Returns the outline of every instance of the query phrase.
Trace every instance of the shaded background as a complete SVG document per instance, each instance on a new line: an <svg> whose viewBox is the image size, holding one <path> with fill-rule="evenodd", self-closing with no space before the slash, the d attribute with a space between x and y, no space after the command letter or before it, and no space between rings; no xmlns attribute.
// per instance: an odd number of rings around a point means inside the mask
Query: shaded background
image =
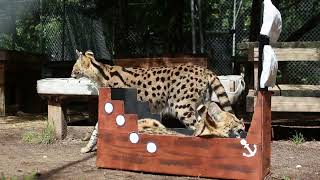
<svg viewBox="0 0 320 180"><path fill-rule="evenodd" d="M233 28L234 10L234 1L226 0L105 0L0 0L0 48L10 50L44 54L52 61L75 61L75 48L83 51L90 49L94 51L98 59L111 60L118 57L147 57L184 55L194 53L207 56L209 61L209 68L214 69L219 75L232 74L232 62L233 40L232 32L235 32L235 43L250 41L256 41L259 33L261 14L261 0L250 1L246 0L235 0L238 11L235 28ZM283 23L283 29L279 41L320 41L320 0L272 0L282 13ZM320 62L291 62L286 64L289 74L289 83L299 84L320 84ZM192 37L196 38L193 50ZM195 3L192 14L191 2ZM191 34L194 27L195 36Z"/></svg>

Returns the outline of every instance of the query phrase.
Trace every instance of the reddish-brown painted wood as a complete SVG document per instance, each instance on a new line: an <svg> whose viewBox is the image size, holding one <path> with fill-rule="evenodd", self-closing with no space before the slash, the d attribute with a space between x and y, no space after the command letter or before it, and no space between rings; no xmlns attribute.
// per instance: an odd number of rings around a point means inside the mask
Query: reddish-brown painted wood
<svg viewBox="0 0 320 180"><path fill-rule="evenodd" d="M242 155L249 152L240 143L241 139L233 138L211 138L189 137L182 137L166 135L159 135L139 134L139 142L136 144L132 144L129 139L130 132L137 132L137 116L133 115L125 115L126 122L124 126L118 127L115 122L115 117L120 114L123 114L123 103L116 101L110 100L110 89L101 89L99 100L99 133L98 140L97 159L96 163L98 167L107 168L170 174L192 176L197 176L217 178L240 179L262 179L270 172L270 155L271 121L270 100L271 94L268 92L259 92L256 107L251 125L246 140L252 150L253 144L257 145L257 153L252 157L246 157ZM104 103L109 102L114 103L114 111L110 114L104 113ZM147 152L146 148L147 142L154 142L157 146L157 151L154 153Z"/></svg>
<svg viewBox="0 0 320 180"><path fill-rule="evenodd" d="M203 57L187 56L182 56L180 57L165 57L145 58L140 58L120 59L115 59L114 61L115 65L118 65L124 67L137 67L142 68L161 67L172 67L181 64L191 64L201 66L207 68L207 58Z"/></svg>

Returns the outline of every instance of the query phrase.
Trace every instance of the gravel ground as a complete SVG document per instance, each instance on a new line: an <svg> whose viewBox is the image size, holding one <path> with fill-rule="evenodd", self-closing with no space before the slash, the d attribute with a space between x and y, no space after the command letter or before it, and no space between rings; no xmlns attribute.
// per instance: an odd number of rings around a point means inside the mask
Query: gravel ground
<svg viewBox="0 0 320 180"><path fill-rule="evenodd" d="M93 127L77 127L68 126L69 135L67 139L65 140L46 145L44 144L31 144L22 140L22 136L28 132L41 132L46 126L46 122L42 116L12 116L10 117L0 118L0 177L7 177L21 179L30 176L37 177L40 179L94 179L122 180L131 179L161 180L170 179L176 180L189 179L206 179L204 178L180 177L155 174L149 174L116 170L100 169L96 168L95 163L95 152L84 154L80 154L80 149L86 142L81 141L81 137ZM289 141L273 141L272 146L271 173L268 179L320 179L320 141L311 141L296 145Z"/></svg>

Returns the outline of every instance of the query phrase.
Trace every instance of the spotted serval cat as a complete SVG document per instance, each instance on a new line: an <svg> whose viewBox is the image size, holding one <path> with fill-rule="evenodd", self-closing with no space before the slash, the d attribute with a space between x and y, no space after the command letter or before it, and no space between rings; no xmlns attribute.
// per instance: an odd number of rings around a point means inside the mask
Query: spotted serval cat
<svg viewBox="0 0 320 180"><path fill-rule="evenodd" d="M118 66L112 66L101 63L95 60L94 55L92 51L87 51L83 54L77 51L78 58L72 69L71 77L77 78L86 77L96 84L97 87L130 88L137 88L137 97L139 101L144 101L149 102L152 113L166 114L170 114L178 119L188 128L195 130L196 124L197 126L196 109L199 105L211 100L210 99L211 95L213 92L217 95L220 105L225 112L233 112L227 95L224 88L214 72L202 67L193 65L179 65L175 67L154 67L149 69L139 68L126 68ZM96 133L97 124L87 147L82 149L82 152L88 152L96 145Z"/></svg>

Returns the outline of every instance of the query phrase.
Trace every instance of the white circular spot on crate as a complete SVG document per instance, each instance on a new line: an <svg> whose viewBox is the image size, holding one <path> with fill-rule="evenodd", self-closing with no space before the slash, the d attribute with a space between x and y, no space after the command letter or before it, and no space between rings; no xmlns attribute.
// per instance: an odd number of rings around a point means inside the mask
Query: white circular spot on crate
<svg viewBox="0 0 320 180"><path fill-rule="evenodd" d="M113 105L110 103L106 103L104 107L104 108L107 114L108 113L109 114L113 112Z"/></svg>
<svg viewBox="0 0 320 180"><path fill-rule="evenodd" d="M116 118L116 124L119 126L123 126L124 125L126 120L125 119L123 115L118 115Z"/></svg>
<svg viewBox="0 0 320 180"><path fill-rule="evenodd" d="M248 142L244 139L240 140L240 142L241 145L246 145L247 143Z"/></svg>
<svg viewBox="0 0 320 180"><path fill-rule="evenodd" d="M130 142L134 144L135 144L139 142L139 137L137 133L133 132L131 134L130 132L129 138Z"/></svg>
<svg viewBox="0 0 320 180"><path fill-rule="evenodd" d="M157 151L157 147L155 143L151 142L150 142L148 143L147 144L147 151L150 153L155 153Z"/></svg>

